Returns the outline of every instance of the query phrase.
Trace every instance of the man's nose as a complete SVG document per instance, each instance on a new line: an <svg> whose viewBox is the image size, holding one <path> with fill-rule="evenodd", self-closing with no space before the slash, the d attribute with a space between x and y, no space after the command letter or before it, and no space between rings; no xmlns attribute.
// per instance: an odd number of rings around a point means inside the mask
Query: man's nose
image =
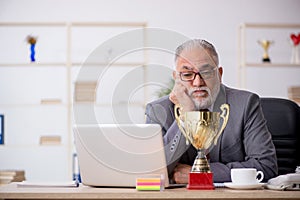
<svg viewBox="0 0 300 200"><path fill-rule="evenodd" d="M193 86L196 87L202 86L205 85L205 82L200 75L201 74L196 74L195 79L193 81Z"/></svg>

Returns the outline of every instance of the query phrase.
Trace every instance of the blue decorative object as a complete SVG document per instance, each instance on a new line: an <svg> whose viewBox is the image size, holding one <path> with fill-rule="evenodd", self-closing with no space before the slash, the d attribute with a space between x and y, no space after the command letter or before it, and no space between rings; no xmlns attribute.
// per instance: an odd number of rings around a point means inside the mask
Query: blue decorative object
<svg viewBox="0 0 300 200"><path fill-rule="evenodd" d="M35 47L37 39L36 37L31 36L27 36L27 41L30 45L30 56L31 62L35 62L36 61L35 58Z"/></svg>
<svg viewBox="0 0 300 200"><path fill-rule="evenodd" d="M30 47L31 55L30 53L31 62L35 62L35 44L31 44Z"/></svg>

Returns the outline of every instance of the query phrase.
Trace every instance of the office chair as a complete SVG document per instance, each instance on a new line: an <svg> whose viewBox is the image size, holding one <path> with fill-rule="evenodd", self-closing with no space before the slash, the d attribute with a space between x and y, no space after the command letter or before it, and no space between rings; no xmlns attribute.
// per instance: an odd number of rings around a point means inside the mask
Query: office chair
<svg viewBox="0 0 300 200"><path fill-rule="evenodd" d="M290 100L277 98L261 98L261 102L262 108L265 118L267 121L267 125L272 135L272 139L274 143L276 149L276 153L278 161L278 170L279 175L295 172L296 167L300 165L300 107L294 102Z"/></svg>

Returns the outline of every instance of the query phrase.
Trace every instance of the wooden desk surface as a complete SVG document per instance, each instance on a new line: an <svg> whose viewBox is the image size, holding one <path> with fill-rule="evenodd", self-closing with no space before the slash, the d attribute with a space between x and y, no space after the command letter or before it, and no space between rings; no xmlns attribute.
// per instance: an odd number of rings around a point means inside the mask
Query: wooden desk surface
<svg viewBox="0 0 300 200"><path fill-rule="evenodd" d="M250 200L258 199L269 200L284 199L300 199L300 191L278 191L262 189L252 190L237 190L222 188L218 188L214 190L188 190L185 188L167 189L161 192L157 191L136 191L135 189L121 188L95 188L81 185L77 188L21 188L16 185L16 183L12 183L4 186L0 186L0 199L75 199L116 199L157 199L177 199L175 200L202 199L216 200L225 199L252 199Z"/></svg>

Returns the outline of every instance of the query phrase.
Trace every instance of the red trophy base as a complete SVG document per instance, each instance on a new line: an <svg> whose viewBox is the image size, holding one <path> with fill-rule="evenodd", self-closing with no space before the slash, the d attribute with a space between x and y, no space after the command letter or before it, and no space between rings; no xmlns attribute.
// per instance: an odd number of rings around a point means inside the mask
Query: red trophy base
<svg viewBox="0 0 300 200"><path fill-rule="evenodd" d="M213 182L213 173L195 173L191 172L190 174L189 172L189 182L187 186L187 189L193 190L191 189L200 190L211 190L215 189Z"/></svg>

